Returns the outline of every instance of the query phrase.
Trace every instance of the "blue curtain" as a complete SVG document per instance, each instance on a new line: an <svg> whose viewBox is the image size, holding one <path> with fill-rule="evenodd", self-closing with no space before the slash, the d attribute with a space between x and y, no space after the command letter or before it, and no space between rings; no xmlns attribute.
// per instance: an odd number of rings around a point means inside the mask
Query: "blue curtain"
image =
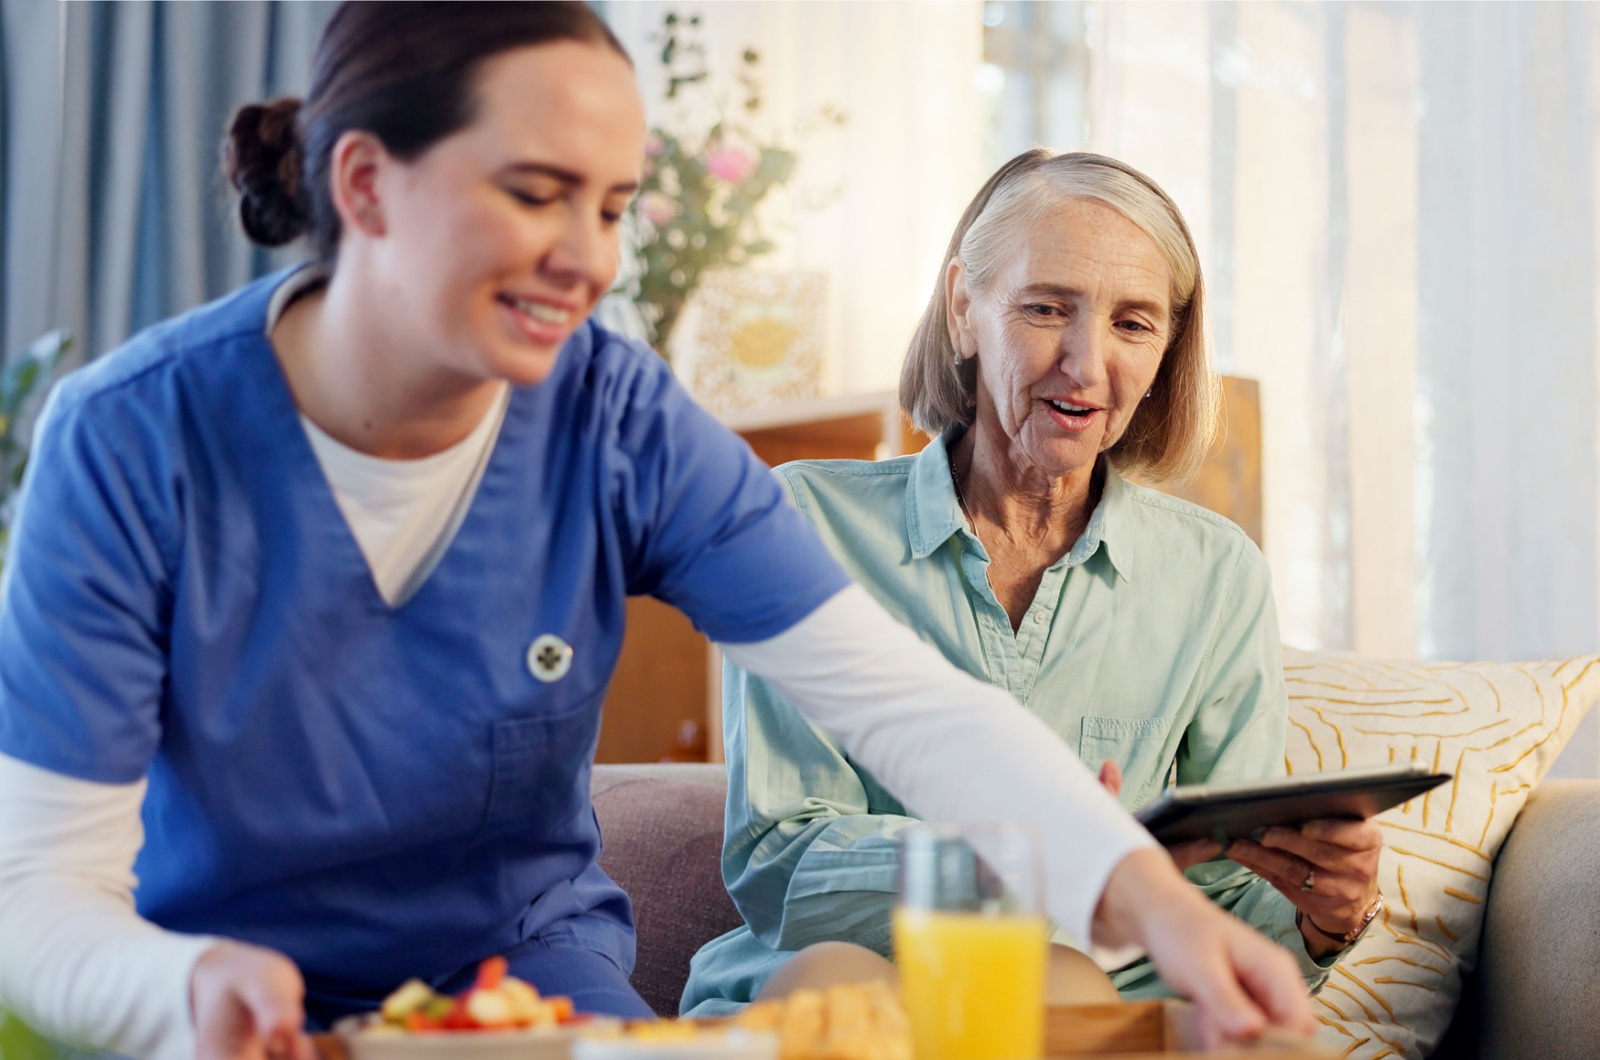
<svg viewBox="0 0 1600 1060"><path fill-rule="evenodd" d="M268 254L249 245L237 228L218 168L221 138L231 111L246 101L305 92L316 39L335 5L330 2L221 2L0 0L0 240L4 263L0 294L0 353L10 358L43 333L62 326L77 337L75 359L104 353L144 326L218 296L294 254Z"/></svg>

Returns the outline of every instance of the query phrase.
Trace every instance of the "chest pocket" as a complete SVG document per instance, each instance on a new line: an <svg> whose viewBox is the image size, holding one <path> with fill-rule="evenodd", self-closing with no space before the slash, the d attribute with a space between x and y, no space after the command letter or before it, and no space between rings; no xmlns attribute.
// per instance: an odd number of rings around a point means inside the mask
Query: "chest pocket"
<svg viewBox="0 0 1600 1060"><path fill-rule="evenodd" d="M556 842L570 838L576 820L581 831L590 807L588 776L599 733L599 702L604 693L603 687L576 709L556 716L537 715L503 720L492 724L492 776L488 806L475 842L490 842L516 836Z"/></svg>
<svg viewBox="0 0 1600 1060"><path fill-rule="evenodd" d="M1119 799L1123 806L1131 810L1148 801L1164 781L1170 764L1164 751L1165 741L1171 722L1168 717L1131 718L1087 715L1082 718L1079 751L1080 757L1092 771L1098 772L1102 762L1108 759L1116 763L1124 772L1124 785Z"/></svg>

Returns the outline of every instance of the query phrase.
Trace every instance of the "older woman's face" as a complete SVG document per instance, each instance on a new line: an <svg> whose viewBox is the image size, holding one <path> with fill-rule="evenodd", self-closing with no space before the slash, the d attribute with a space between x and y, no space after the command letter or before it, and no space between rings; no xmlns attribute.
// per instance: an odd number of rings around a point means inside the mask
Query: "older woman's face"
<svg viewBox="0 0 1600 1060"><path fill-rule="evenodd" d="M985 290L968 290L960 265L953 266L949 288L953 342L963 356L978 354L976 429L986 432L1002 431L1017 469L1060 477L1091 468L1098 454L1118 441L1154 380L1172 332L1172 278L1163 254L1150 237L1115 209L1093 200L1073 199L1066 201L1031 230L1012 258L994 271Z"/></svg>

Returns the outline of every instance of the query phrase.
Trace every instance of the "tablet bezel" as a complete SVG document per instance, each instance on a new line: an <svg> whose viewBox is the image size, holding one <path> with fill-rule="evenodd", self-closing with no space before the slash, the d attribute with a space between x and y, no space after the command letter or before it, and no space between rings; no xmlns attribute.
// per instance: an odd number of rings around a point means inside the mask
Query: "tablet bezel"
<svg viewBox="0 0 1600 1060"><path fill-rule="evenodd" d="M1314 819L1365 819L1417 796L1451 779L1449 774L1435 774L1418 763L1306 774L1233 784L1204 784L1173 787L1134 813L1137 820L1164 844L1209 838L1224 846L1233 838L1249 837L1273 825L1298 825Z"/></svg>

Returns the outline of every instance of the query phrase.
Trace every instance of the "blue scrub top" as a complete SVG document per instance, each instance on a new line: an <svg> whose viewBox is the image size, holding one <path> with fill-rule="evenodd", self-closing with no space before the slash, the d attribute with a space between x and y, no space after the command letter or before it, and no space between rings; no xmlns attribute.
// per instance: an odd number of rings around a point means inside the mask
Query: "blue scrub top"
<svg viewBox="0 0 1600 1060"><path fill-rule="evenodd" d="M651 594L682 609L714 640L746 643L782 633L848 582L747 446L692 403L655 353L588 323L570 340L546 383L514 390L496 446L464 523L427 583L398 609L385 604L312 452L264 326L278 274L145 333L59 384L42 419L0 603L0 752L64 775L113 784L149 777L136 903L143 916L170 929L240 938L285 952L306 974L310 1001L372 1001L410 975L439 981L486 956L544 935L597 950L631 971L634 933L627 898L594 864L601 840L587 790L603 698L619 652L627 594ZM529 646L549 634L574 647L571 671L547 684L530 672Z"/></svg>

